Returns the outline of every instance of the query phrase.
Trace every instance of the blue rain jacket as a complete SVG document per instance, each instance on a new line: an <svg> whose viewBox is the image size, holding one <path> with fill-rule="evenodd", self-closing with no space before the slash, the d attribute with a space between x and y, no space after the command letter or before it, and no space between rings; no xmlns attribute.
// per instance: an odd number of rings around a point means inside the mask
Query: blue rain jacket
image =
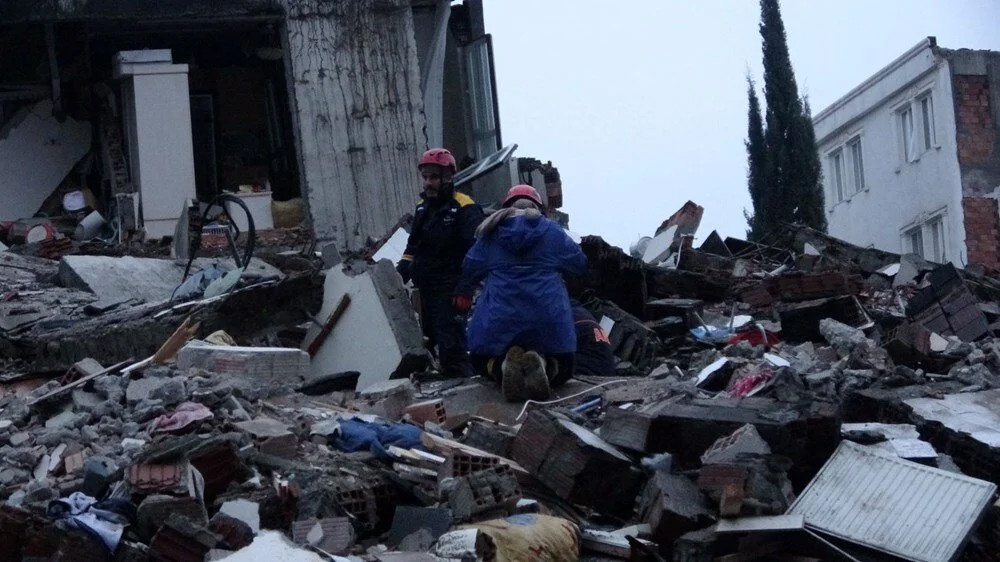
<svg viewBox="0 0 1000 562"><path fill-rule="evenodd" d="M468 330L468 350L474 354L503 356L511 345L518 345L544 354L571 353L576 352L576 337L572 312L562 273L581 276L587 271L587 257L558 224L544 217L528 218L522 215L509 218L500 224L492 234L478 239L466 256L463 265L463 286L472 287L485 279L484 289L477 302Z"/></svg>

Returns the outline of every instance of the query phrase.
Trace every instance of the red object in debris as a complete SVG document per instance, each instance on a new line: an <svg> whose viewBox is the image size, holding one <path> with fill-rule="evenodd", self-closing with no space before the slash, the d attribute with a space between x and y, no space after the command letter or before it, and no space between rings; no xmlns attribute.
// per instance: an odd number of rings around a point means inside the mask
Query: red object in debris
<svg viewBox="0 0 1000 562"><path fill-rule="evenodd" d="M739 332L732 337L727 343L731 345L744 341L749 342L752 346L762 345L769 347L773 346L781 342L777 335L752 324L750 328Z"/></svg>
<svg viewBox="0 0 1000 562"><path fill-rule="evenodd" d="M173 413L162 415L152 421L149 428L150 433L167 432L179 431L195 422L214 418L214 415L208 408L201 404L190 402L185 402L177 406Z"/></svg>
<svg viewBox="0 0 1000 562"><path fill-rule="evenodd" d="M741 397L746 396L760 385L764 384L774 376L773 372L769 367L764 367L757 373L746 376L737 381L729 391L729 395L733 397Z"/></svg>

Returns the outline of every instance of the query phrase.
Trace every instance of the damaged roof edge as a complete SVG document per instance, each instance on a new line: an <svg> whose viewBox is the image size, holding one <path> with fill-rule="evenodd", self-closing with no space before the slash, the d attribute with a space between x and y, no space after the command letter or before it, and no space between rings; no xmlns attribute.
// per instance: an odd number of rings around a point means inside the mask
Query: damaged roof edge
<svg viewBox="0 0 1000 562"><path fill-rule="evenodd" d="M926 49L934 50L937 46L936 37L928 36L923 39L904 53L861 83L857 86L822 110L813 117L813 122L815 123L824 119L837 110L844 106L874 84L899 68Z"/></svg>
<svg viewBox="0 0 1000 562"><path fill-rule="evenodd" d="M203 0L172 0L157 2L132 3L121 0L93 0L73 2L54 0L4 0L0 5L0 25L49 22L66 22L96 20L162 20L183 19L216 20L256 18L273 19L283 17L284 11L282 3L277 0L214 0L210 2Z"/></svg>

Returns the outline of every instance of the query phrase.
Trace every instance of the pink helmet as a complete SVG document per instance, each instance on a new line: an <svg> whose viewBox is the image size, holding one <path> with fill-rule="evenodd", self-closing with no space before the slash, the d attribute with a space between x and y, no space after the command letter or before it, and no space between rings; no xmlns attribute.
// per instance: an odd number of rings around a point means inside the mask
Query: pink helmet
<svg viewBox="0 0 1000 562"><path fill-rule="evenodd" d="M454 172L457 171L457 167L455 158L449 150L442 148L433 148L424 152L418 163L418 168L425 165L431 164L449 168Z"/></svg>
<svg viewBox="0 0 1000 562"><path fill-rule="evenodd" d="M502 204L503 208L510 207L517 199L528 199L541 208L543 204L541 197L535 188L529 185L523 184L512 186L508 192Z"/></svg>

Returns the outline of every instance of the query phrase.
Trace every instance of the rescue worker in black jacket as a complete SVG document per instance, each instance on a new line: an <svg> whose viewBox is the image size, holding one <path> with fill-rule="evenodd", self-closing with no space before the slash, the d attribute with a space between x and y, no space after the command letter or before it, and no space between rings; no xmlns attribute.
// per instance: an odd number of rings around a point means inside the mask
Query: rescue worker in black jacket
<svg viewBox="0 0 1000 562"><path fill-rule="evenodd" d="M447 149L433 148L424 153L417 165L423 180L424 190L415 211L413 222L404 256L396 266L405 283L412 279L420 294L422 328L431 350L436 346L442 374L452 377L472 377L473 371L467 351L465 327L467 315L472 303L472 288L459 287L464 256L475 241L475 230L485 217L482 209L468 195L455 191L452 179L457 169L455 158Z"/></svg>

